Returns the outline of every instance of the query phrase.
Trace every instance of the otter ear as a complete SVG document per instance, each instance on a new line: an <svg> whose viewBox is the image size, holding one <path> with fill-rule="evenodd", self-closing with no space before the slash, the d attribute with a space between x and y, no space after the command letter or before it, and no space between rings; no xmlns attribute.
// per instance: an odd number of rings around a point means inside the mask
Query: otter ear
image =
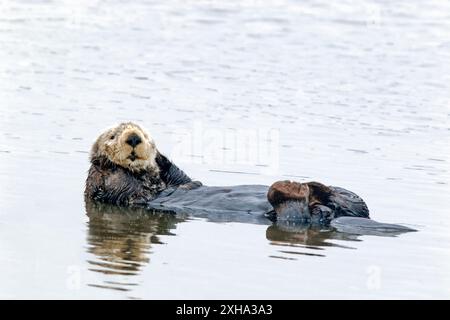
<svg viewBox="0 0 450 320"><path fill-rule="evenodd" d="M330 188L318 182L311 182L305 183L308 185L310 192L310 204L318 203L323 204L324 204L328 203L332 192Z"/></svg>

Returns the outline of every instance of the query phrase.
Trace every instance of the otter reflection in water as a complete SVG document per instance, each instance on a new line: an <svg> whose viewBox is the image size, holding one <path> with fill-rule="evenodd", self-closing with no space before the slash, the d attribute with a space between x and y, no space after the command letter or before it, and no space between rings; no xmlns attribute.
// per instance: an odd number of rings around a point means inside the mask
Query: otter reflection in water
<svg viewBox="0 0 450 320"><path fill-rule="evenodd" d="M345 248L349 248L351 247L339 245L329 240L331 240L362 241L358 239L359 235L337 232L334 228L315 225L303 225L305 224L297 226L275 225L269 226L266 231L266 238L272 242L272 244L295 244L307 247L328 247L335 246Z"/></svg>
<svg viewBox="0 0 450 320"><path fill-rule="evenodd" d="M162 244L159 235L172 235L171 230L175 229L177 222L183 221L183 219L163 212L153 213L148 210L126 208L86 201L86 212L89 219L88 226L88 247L87 251L95 256L95 259L87 261L91 266L90 271L98 272L109 275L122 275L129 276L138 275L143 267L150 262L151 247L155 244ZM104 285L90 285L97 287L105 287L118 290L127 291L127 284L109 282Z"/></svg>
<svg viewBox="0 0 450 320"><path fill-rule="evenodd" d="M146 209L126 208L103 204L91 201L86 201L86 211L89 218L87 239L88 243L87 251L96 257L87 262L92 266L89 270L109 275L135 276L139 274L143 268L150 262L151 249L153 245L162 243L159 237L161 235L174 235L173 231L179 223L187 220L179 214L175 215L162 211L150 211ZM266 238L274 245L289 245L294 244L320 247L336 245L329 241L335 239L355 241L358 236L336 232L332 229L319 229L304 226L296 227L281 225L273 225L267 220ZM189 214L213 222L238 222L258 224L264 224L264 221L249 221L246 216L241 220L242 215L228 216L226 220L222 220L217 216L213 215L207 216L202 212L197 216L193 213ZM120 290L127 290L126 284L108 282L104 284L91 286L110 288Z"/></svg>

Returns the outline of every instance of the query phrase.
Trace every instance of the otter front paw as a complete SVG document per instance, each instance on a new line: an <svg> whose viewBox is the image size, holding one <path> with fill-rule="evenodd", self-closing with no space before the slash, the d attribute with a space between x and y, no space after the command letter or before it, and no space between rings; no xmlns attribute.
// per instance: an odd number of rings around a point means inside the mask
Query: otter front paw
<svg viewBox="0 0 450 320"><path fill-rule="evenodd" d="M132 207L146 207L149 201L151 201L152 200L146 197L138 197L140 198L133 199L130 203L129 205Z"/></svg>
<svg viewBox="0 0 450 320"><path fill-rule="evenodd" d="M199 181L191 181L191 182L184 184L180 185L179 188L188 190L192 190L202 186L202 183Z"/></svg>

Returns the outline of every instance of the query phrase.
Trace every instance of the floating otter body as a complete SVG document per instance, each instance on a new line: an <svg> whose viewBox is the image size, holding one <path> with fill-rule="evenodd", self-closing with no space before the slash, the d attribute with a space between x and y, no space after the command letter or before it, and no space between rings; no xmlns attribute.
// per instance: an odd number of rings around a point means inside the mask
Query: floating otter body
<svg viewBox="0 0 450 320"><path fill-rule="evenodd" d="M267 223L267 219L280 222L311 223L328 224L331 220L343 216L356 217L369 219L369 211L363 200L355 194L342 188L324 185L317 182L300 183L288 181L278 181L270 187L261 185L247 185L224 187L203 186L201 182L194 181L166 157L158 151L153 140L147 132L134 123L124 123L106 131L97 140L91 150L91 165L86 183L85 195L86 199L120 206L137 207L181 213L215 216L218 221L232 221L236 219L243 222Z"/></svg>

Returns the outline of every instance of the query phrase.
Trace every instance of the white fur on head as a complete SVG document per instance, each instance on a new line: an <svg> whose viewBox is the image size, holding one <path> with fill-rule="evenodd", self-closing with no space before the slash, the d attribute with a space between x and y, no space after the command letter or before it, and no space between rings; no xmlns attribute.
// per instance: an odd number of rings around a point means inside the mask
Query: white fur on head
<svg viewBox="0 0 450 320"><path fill-rule="evenodd" d="M158 167L156 161L157 150L154 141L150 135L138 125L130 122L128 123L122 123L107 130L99 136L91 151L91 159L102 156L106 157L112 162L133 172L145 170L149 170L158 171ZM141 140L141 142L133 148L133 147L126 142L129 137L134 134L138 136ZM134 161L132 156L133 152L134 152L135 157Z"/></svg>

